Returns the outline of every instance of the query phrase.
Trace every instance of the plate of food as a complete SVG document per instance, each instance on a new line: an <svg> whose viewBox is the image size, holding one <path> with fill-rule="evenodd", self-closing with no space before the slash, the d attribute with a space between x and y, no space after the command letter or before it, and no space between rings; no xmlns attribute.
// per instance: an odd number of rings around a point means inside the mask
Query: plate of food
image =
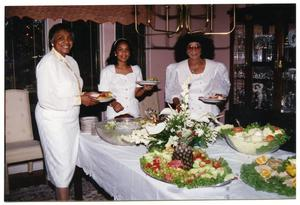
<svg viewBox="0 0 300 205"><path fill-rule="evenodd" d="M207 154L203 151L199 149L194 149L192 159L192 167L189 169L184 168L182 160L176 160L172 158L173 152L172 150L166 150L160 151L156 150L147 153L143 155L140 159L140 165L142 170L149 176L157 180L176 185L180 188L183 187L190 188L213 187L224 186L230 183L236 178L231 169L228 165L227 161L222 158L216 159L209 158Z"/></svg>
<svg viewBox="0 0 300 205"><path fill-rule="evenodd" d="M213 94L215 95L211 95L206 97L199 97L199 101L200 100L205 103L213 103L213 104L222 102L226 100L226 97L224 95L218 94Z"/></svg>
<svg viewBox="0 0 300 205"><path fill-rule="evenodd" d="M275 152L279 149L280 145L284 144L289 138L286 134L284 130L276 126L268 124L262 126L257 123L252 123L244 127L235 127L232 125L223 125L224 129L222 127L220 131L225 137L226 141L230 147L237 151L241 153L252 155L258 155Z"/></svg>
<svg viewBox="0 0 300 205"><path fill-rule="evenodd" d="M156 85L160 82L157 78L153 77L154 78L147 78L147 80L139 81L137 81L137 85L138 84L143 86L144 85L152 85L152 86Z"/></svg>
<svg viewBox="0 0 300 205"><path fill-rule="evenodd" d="M99 92L94 92L90 94L92 95L91 96L95 98L97 100L102 103L109 102L114 99L114 98L111 92L105 92L97 93Z"/></svg>
<svg viewBox="0 0 300 205"><path fill-rule="evenodd" d="M263 155L256 158L252 163L248 164L244 164L241 166L240 177L242 181L252 187L256 190L270 192L274 192L278 194L287 196L292 197L296 196L296 156L291 156L284 159L279 159Z"/></svg>

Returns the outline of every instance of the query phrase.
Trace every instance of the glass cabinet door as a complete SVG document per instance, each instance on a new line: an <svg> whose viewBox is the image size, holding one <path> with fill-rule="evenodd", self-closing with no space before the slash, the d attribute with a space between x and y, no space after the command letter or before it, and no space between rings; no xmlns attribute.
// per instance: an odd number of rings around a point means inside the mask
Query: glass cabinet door
<svg viewBox="0 0 300 205"><path fill-rule="evenodd" d="M238 105L245 105L245 100L246 102L245 95L245 68L246 70L245 63L245 25L241 24L236 26L235 35L234 34L234 38L233 65L233 76L234 74L233 81L233 104Z"/></svg>
<svg viewBox="0 0 300 205"><path fill-rule="evenodd" d="M275 30L275 25L269 25L265 26L258 24L254 24L253 27L252 53L252 63L251 67L252 73L252 81L251 106L253 109L264 110L270 110L273 108L274 76L274 71L275 67L274 60L276 55Z"/></svg>
<svg viewBox="0 0 300 205"><path fill-rule="evenodd" d="M282 91L281 108L281 112L286 113L295 113L296 109L296 29L294 24L289 24L284 32L284 48L283 53L284 51L283 60L282 85Z"/></svg>

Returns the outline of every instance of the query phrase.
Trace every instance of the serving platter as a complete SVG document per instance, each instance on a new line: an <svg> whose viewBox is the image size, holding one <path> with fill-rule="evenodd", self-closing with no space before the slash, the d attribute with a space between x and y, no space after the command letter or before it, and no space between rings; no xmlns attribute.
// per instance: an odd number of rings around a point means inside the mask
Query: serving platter
<svg viewBox="0 0 300 205"><path fill-rule="evenodd" d="M153 86L158 84L159 82L160 81L146 80L144 81L137 81L137 84L142 85L153 85Z"/></svg>
<svg viewBox="0 0 300 205"><path fill-rule="evenodd" d="M233 181L239 178L235 177L233 178L220 183L211 185L209 186L200 186L196 188L204 188L213 187L211 188L216 187L220 187L225 186L229 184ZM141 165L141 168L145 174L151 177L152 178L160 181L163 182L174 185L175 186L177 185L166 180L161 179L157 177L151 175L145 171L142 167Z"/></svg>
<svg viewBox="0 0 300 205"><path fill-rule="evenodd" d="M226 160L222 158L216 159L211 158L202 150L194 147L193 152L193 166L189 169L185 169L182 160L173 160L173 150L152 151L145 154L140 158L140 166L143 171L149 176L157 180L171 184L176 185L180 188L185 187L189 189L194 188L217 187L225 186L230 183L237 178L233 173Z"/></svg>
<svg viewBox="0 0 300 205"><path fill-rule="evenodd" d="M255 160L249 164L242 164L240 174L240 179L246 184L254 188L255 190L269 192L273 192L281 195L285 195L289 197L296 197L296 156L290 156L283 160L275 158L267 158L263 161L257 160L262 157L260 157ZM270 163L271 160L277 163Z"/></svg>
<svg viewBox="0 0 300 205"><path fill-rule="evenodd" d="M208 97L199 97L199 101L200 100L205 103L211 103L216 104L222 102L226 100L226 98L220 99Z"/></svg>

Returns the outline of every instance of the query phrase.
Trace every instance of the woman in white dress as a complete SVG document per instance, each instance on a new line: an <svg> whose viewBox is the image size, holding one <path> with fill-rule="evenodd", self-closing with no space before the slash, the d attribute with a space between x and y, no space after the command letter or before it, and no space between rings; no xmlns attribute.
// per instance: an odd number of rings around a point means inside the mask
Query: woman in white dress
<svg viewBox="0 0 300 205"><path fill-rule="evenodd" d="M182 86L185 81L190 77L189 102L189 107L191 111L192 118L198 118L202 115L208 112L218 115L220 110L216 104L211 104L205 103L199 100L199 96L208 96L214 94L216 94L224 96L228 96L230 88L230 83L228 71L224 64L219 62L218 62L202 57L206 55L202 52L207 51L208 48L203 46L210 45L206 42L210 40L200 35L188 34L181 39L184 41L183 46L183 50L184 49L188 58L178 63L175 69L175 76L174 85L169 87L171 87L170 94L173 103L177 109L180 105L180 95L182 91Z"/></svg>
<svg viewBox="0 0 300 205"><path fill-rule="evenodd" d="M36 107L35 114L45 161L47 173L47 177L56 188L56 200L69 200L69 184L73 176L76 164L78 145L80 133L79 122L79 113L81 104L88 106L98 103L90 96L90 93L82 93L83 82L79 70L77 62L71 56L67 55L70 51L73 45L73 39L71 30L65 24L56 24L49 30L49 38L51 51L44 56L38 64L36 69L38 102Z"/></svg>
<svg viewBox="0 0 300 205"><path fill-rule="evenodd" d="M141 97L148 91L152 90L153 86L147 85L142 87L135 82L142 81L142 75L140 67L136 64L134 59L132 55L132 50L129 43L126 39L122 38L117 40L113 43L109 58L106 61L108 65L101 71L100 82L97 89L101 92L111 92L116 99L107 105L106 117L108 120L111 119L123 117L133 117L135 118L140 116L137 97Z"/></svg>

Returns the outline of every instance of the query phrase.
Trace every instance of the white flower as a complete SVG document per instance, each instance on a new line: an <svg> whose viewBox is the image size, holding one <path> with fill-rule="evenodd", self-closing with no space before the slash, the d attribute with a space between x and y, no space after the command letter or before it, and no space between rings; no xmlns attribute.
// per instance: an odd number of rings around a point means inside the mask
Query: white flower
<svg viewBox="0 0 300 205"><path fill-rule="evenodd" d="M150 135L154 135L159 133L163 131L165 129L166 125L163 121L162 123L158 123L157 125L147 126L145 128Z"/></svg>
<svg viewBox="0 0 300 205"><path fill-rule="evenodd" d="M146 129L142 129L138 130L133 130L131 134L129 135L121 135L120 138L130 143L141 144L148 145L150 141L154 139L153 137L150 137Z"/></svg>
<svg viewBox="0 0 300 205"><path fill-rule="evenodd" d="M195 124L191 119L187 119L186 122L186 126L189 127L193 127Z"/></svg>
<svg viewBox="0 0 300 205"><path fill-rule="evenodd" d="M173 109L169 108L164 108L160 113L160 115L168 115L175 114Z"/></svg>
<svg viewBox="0 0 300 205"><path fill-rule="evenodd" d="M178 136L170 136L168 141L166 145L165 146L165 147L169 147L173 145L173 146L177 146L178 142L177 143L178 139Z"/></svg>
<svg viewBox="0 0 300 205"><path fill-rule="evenodd" d="M189 137L192 133L193 132L189 129L183 128L182 131L182 137L185 138Z"/></svg>
<svg viewBox="0 0 300 205"><path fill-rule="evenodd" d="M203 129L199 128L200 129L196 129L195 131L198 136L202 136L204 133Z"/></svg>

